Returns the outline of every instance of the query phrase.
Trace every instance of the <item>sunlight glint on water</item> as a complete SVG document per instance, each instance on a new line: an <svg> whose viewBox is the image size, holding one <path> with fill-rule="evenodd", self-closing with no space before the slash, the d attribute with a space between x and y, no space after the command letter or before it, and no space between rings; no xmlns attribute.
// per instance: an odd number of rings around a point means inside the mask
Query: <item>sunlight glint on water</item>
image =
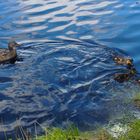
<svg viewBox="0 0 140 140"><path fill-rule="evenodd" d="M114 119L128 113L133 114L134 108L125 102L130 100L139 90L139 88L135 83L131 82L120 84L113 80L113 74L128 70L123 66L116 66L112 59L114 55L119 55L126 56L127 52L134 60L134 63L137 69L140 70L139 63L140 59L139 54L140 50L139 46L140 42L139 38L140 34L139 30L140 28L140 3L130 0L125 1L119 0L33 0L8 0L0 2L0 35L1 47L6 48L9 40L13 39L22 44L18 51L19 60L14 64L0 65L0 116L5 124L5 130L10 136L17 124L15 120L19 118L22 126L29 129L33 127L34 121L38 121L42 125L64 126L69 122L74 122L80 129L93 129L97 125L105 125ZM122 49L125 53L116 50L116 48ZM3 133L1 128L0 132Z"/></svg>

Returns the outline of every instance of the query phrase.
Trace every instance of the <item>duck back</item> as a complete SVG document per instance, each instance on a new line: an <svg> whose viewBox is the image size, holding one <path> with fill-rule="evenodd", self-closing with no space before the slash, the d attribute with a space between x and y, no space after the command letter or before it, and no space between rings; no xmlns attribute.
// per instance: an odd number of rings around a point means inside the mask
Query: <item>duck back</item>
<svg viewBox="0 0 140 140"><path fill-rule="evenodd" d="M17 56L16 49L11 50L7 49L4 49L0 48L0 63L10 62L11 63L15 62Z"/></svg>

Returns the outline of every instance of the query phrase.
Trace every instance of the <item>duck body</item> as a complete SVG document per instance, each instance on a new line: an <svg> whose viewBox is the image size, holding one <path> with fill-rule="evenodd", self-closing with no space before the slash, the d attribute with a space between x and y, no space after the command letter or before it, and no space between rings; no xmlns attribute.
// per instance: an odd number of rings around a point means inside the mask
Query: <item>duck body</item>
<svg viewBox="0 0 140 140"><path fill-rule="evenodd" d="M115 80L120 83L122 83L129 80L131 76L127 73L122 74L122 73L118 74L115 74L114 79Z"/></svg>
<svg viewBox="0 0 140 140"><path fill-rule="evenodd" d="M1 49L0 47L0 63L13 62L15 62L17 55L16 50L9 51L9 49Z"/></svg>
<svg viewBox="0 0 140 140"><path fill-rule="evenodd" d="M8 48L6 49L0 48L0 64L5 63L9 63L7 62L14 63L16 60L17 56L16 47L20 45L18 44L14 41L13 42L9 42L8 44Z"/></svg>
<svg viewBox="0 0 140 140"><path fill-rule="evenodd" d="M119 65L126 65L128 68L129 70L132 66L133 68L133 60L129 58L123 58L118 56L114 58L115 63Z"/></svg>
<svg viewBox="0 0 140 140"><path fill-rule="evenodd" d="M114 75L114 80L120 83L122 83L126 81L128 81L133 78L135 79L138 72L137 71L134 66L133 61L131 58L126 58L117 56L113 58L114 62L118 65L123 65L127 66L127 71L128 69L127 73L118 73ZM136 79L136 82L139 83L140 83L140 79Z"/></svg>

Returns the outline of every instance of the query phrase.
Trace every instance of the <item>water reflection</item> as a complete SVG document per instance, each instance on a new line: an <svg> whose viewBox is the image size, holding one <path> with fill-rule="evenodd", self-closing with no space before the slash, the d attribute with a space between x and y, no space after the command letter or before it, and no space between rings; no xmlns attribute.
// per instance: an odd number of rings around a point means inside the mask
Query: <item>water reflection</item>
<svg viewBox="0 0 140 140"><path fill-rule="evenodd" d="M129 54L135 60L135 64L139 64L139 38L138 40L139 32L139 5L129 0L123 2L119 0L109 1L111 0L101 1L85 0L81 2L80 0L65 0L61 1L57 0L20 0L16 1L5 1L0 3L1 12L0 13L0 25L1 41L2 47L6 47L8 40L13 38L23 45L18 50L19 61L14 64L0 65L0 90L1 88L0 116L4 122L4 129L10 133L17 127L16 118L24 128L32 128L36 120L42 125L59 125L64 126L67 122L71 121L77 124L82 129L93 129L96 124L103 125L108 123L112 118L120 116L128 112L132 113L133 107L125 102L127 99L131 98L139 89L138 85L134 86L133 81L124 84L120 84L114 81L113 76L116 73L127 71L126 67L115 65L112 58L116 55L128 56L124 52L122 52L112 48L120 48ZM0 131L3 132L2 127ZM136 65L138 69L140 67Z"/></svg>

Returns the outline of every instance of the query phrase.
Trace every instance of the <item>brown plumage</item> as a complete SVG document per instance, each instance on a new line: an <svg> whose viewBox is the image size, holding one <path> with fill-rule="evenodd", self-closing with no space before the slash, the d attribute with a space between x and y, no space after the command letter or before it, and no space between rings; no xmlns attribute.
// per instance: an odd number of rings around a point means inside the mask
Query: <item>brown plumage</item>
<svg viewBox="0 0 140 140"><path fill-rule="evenodd" d="M127 58L115 57L114 60L116 64L123 65L127 65L128 67L132 67L133 65L133 60L129 58Z"/></svg>
<svg viewBox="0 0 140 140"><path fill-rule="evenodd" d="M14 62L15 61L17 56L16 47L20 45L18 44L14 41L8 43L8 48L7 49L1 48L0 49L0 63L10 62Z"/></svg>
<svg viewBox="0 0 140 140"><path fill-rule="evenodd" d="M122 83L129 80L131 77L129 73L122 73L124 74L120 73L122 74L115 74L114 79L115 80L120 83Z"/></svg>

